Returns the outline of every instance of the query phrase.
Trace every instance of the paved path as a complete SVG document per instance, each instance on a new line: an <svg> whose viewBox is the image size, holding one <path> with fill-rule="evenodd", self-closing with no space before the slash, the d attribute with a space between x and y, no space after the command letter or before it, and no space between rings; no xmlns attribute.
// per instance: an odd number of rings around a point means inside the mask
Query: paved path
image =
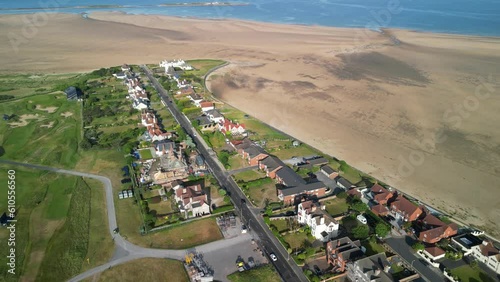
<svg viewBox="0 0 500 282"><path fill-rule="evenodd" d="M253 170L258 169L258 165L254 165L256 166L252 166L236 169L229 171L228 170L228 175L231 175L246 171L251 170Z"/></svg>
<svg viewBox="0 0 500 282"><path fill-rule="evenodd" d="M183 250L157 249L140 247L131 243L126 240L119 234L114 234L113 230L117 227L115 209L113 197L112 185L110 179L106 177L93 174L51 167L39 165L23 163L0 159L0 164L4 164L27 167L28 168L42 170L71 175L95 179L103 183L106 194L106 202L110 236L113 236L116 248L113 256L110 262L91 269L72 278L68 281L79 281L92 276L117 265L133 260L141 258L166 258L182 260L189 249ZM250 234L245 234L234 238L221 240L198 246L189 250L194 249L199 252L209 252L238 245L244 242L248 242L251 238Z"/></svg>

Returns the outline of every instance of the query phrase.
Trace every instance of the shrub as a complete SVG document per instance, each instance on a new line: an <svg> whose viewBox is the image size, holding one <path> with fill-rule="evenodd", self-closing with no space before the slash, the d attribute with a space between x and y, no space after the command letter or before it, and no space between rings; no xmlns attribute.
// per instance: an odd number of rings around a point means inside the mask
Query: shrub
<svg viewBox="0 0 500 282"><path fill-rule="evenodd" d="M413 249L418 251L419 250L424 250L425 247L423 243L421 242L417 242L413 244L412 247Z"/></svg>
<svg viewBox="0 0 500 282"><path fill-rule="evenodd" d="M375 228L375 231L378 236L383 238L387 236L390 230L389 231L389 227L385 224L383 223L378 223Z"/></svg>
<svg viewBox="0 0 500 282"><path fill-rule="evenodd" d="M369 227L366 225L360 225L353 229L352 231L354 238L359 239L363 239L368 237L369 235Z"/></svg>

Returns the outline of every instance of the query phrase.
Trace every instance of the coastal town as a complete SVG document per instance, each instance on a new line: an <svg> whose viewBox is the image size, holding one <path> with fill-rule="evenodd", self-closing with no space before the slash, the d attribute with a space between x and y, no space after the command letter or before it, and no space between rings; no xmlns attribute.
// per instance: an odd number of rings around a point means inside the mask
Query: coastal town
<svg viewBox="0 0 500 282"><path fill-rule="evenodd" d="M286 138L265 138L252 123L248 115L237 115L227 110L225 105L203 89L203 84L186 74L195 69L183 60L161 61L154 69L154 78L168 85L168 98L161 101L163 106L177 107L192 127L193 137L177 131L165 131L148 98L154 94L145 92L144 84L152 84L150 76L142 78L125 64L115 77L124 81L133 108L141 111L139 125L145 129L141 145L133 154L136 159L132 164L137 173L137 190L154 191L162 201L170 201L175 210L174 215L183 220L206 216L232 206L226 195L232 193L220 183L217 190L222 199L207 195L207 190L195 180L211 175L211 169L195 146L200 145L212 150L219 166L227 170L245 197L239 204L249 205L260 211L262 219L281 244L278 248L285 251L287 263L296 263L310 281L325 281L333 279L347 279L351 281L461 281L460 272L474 269L493 277L500 273L500 256L494 242L482 232L458 223L443 213L394 188L374 180L353 182L349 180L349 167L344 163L311 149L305 151L306 144L282 134ZM284 258L276 256L281 252L268 250L263 245L261 254L271 263ZM253 264L240 259L236 266L239 271L251 271ZM155 225L162 226L160 218L168 213L157 210ZM235 212L239 221L246 222L237 206ZM242 225L242 232L253 231L251 226ZM191 281L206 281L197 279L195 273Z"/></svg>
<svg viewBox="0 0 500 282"><path fill-rule="evenodd" d="M114 236L134 237L136 233L141 236L132 243L155 249L181 249L186 251L177 257L190 281L248 281L239 279L261 275L263 281L465 281L463 277L479 276L484 281L495 281L500 275L500 253L497 242L482 231L465 225L443 212L399 190L358 171L343 161L327 155L307 145L306 141L291 137L224 103L206 89L205 80L211 70L225 66L223 61L186 61L180 59L163 61L156 65L126 65L97 71L98 75L81 85L65 85L64 94L68 103L81 103L83 108L83 139L79 145L85 150L121 147L126 164L121 169L120 187L113 187L113 197L118 208L118 226L111 226ZM3 227L12 219L4 213L0 219ZM238 242L229 250L225 248L225 242ZM94 274L85 272L74 281L89 277Z"/></svg>

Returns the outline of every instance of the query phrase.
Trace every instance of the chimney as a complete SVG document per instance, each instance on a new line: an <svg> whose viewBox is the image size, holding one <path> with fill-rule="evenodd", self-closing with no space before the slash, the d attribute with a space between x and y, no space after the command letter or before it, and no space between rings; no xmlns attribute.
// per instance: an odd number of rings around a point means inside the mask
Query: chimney
<svg viewBox="0 0 500 282"><path fill-rule="evenodd" d="M321 225L325 223L325 220L323 215L320 220L320 223Z"/></svg>

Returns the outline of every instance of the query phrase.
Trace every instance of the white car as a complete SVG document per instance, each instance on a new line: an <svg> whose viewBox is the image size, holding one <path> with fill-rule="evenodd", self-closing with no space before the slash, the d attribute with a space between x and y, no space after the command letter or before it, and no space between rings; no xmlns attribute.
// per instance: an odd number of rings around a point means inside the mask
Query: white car
<svg viewBox="0 0 500 282"><path fill-rule="evenodd" d="M367 224L367 222L366 218L362 215L358 215L357 218L358 222L359 221L363 224Z"/></svg>
<svg viewBox="0 0 500 282"><path fill-rule="evenodd" d="M275 261L273 262L277 261L277 258L275 254L274 253L270 253L270 258L271 256L272 261Z"/></svg>

